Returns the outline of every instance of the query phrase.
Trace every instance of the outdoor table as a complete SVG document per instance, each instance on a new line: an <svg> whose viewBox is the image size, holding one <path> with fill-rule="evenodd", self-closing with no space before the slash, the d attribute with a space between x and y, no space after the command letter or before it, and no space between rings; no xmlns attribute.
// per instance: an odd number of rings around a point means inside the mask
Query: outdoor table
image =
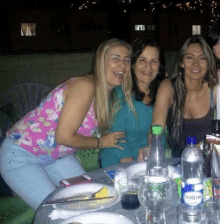
<svg viewBox="0 0 220 224"><path fill-rule="evenodd" d="M63 221L63 219L59 219L51 220L52 219L48 216L53 210L53 209L52 205L42 207L44 206L41 205L47 201L51 200L52 196L58 192L63 189L63 186L60 186L51 193L42 203L37 210L34 217L33 224L57 224L62 221ZM131 165L138 162L132 162L130 163L117 165L106 168L102 168L88 173L88 175L92 177L93 179L93 183L98 183L107 185L114 186L114 184L110 178L104 172L104 170L115 170L120 167L126 168ZM135 216L138 212L145 211L145 208L141 205L138 209L132 210L127 210L123 209L120 202L110 207L98 210L95 212L109 212L123 215L130 219L134 224L138 224L137 223ZM177 217L176 208L180 203L179 197L178 196L177 189L173 190L172 200L170 204L168 203L166 207L165 211L167 218L167 223L172 224L176 224L177 222ZM169 159L168 163L171 165L177 163L179 159L177 161L176 157L175 159Z"/></svg>

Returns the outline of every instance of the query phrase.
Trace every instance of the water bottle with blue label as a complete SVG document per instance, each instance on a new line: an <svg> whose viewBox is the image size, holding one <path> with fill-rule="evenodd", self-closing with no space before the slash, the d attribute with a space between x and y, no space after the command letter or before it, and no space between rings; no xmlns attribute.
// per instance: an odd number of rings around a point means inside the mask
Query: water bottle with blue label
<svg viewBox="0 0 220 224"><path fill-rule="evenodd" d="M186 147L183 151L181 156L182 178L182 203L184 203L190 206L197 206L202 204L203 202L203 155L201 151L197 146L197 140L195 136L188 136L186 139L187 146Z"/></svg>

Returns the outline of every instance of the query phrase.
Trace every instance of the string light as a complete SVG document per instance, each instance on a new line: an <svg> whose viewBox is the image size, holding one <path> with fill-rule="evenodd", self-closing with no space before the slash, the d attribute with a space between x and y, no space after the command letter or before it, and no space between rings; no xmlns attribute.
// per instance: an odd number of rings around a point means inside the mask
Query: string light
<svg viewBox="0 0 220 224"><path fill-rule="evenodd" d="M214 17L220 17L220 14L216 14L216 10L219 5L220 2L213 0L211 2L207 3L205 1L201 0L195 0L194 3L191 4L192 1L188 1L184 3L179 0L179 3L175 4L173 1L168 4L162 3L161 5L161 1L157 0L151 0L149 4L150 8L150 11L153 12L157 10L159 10L159 8L164 9L174 8L175 7L179 9L179 10L188 11L197 10L197 8L200 13L204 13L205 11L209 11L214 19ZM85 10L89 8L89 5L93 5L94 8L98 3L102 3L104 1L102 0L85 0L83 4L79 7L79 10ZM119 3L126 4L130 4L134 1L130 0L117 0L118 2ZM128 9L123 9L123 11L121 12L127 13L128 11ZM70 8L73 8L73 4L70 4ZM146 7L142 10L147 11Z"/></svg>

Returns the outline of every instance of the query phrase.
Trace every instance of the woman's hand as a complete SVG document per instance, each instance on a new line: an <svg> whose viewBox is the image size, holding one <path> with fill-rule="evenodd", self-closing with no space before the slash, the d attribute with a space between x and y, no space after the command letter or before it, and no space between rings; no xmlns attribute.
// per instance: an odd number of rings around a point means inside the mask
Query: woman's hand
<svg viewBox="0 0 220 224"><path fill-rule="evenodd" d="M146 147L139 149L138 154L138 156L137 161L140 162L144 161L145 160L149 157L150 150L150 146L146 146Z"/></svg>
<svg viewBox="0 0 220 224"><path fill-rule="evenodd" d="M124 150L124 148L117 144L120 143L125 143L128 141L121 139L125 137L125 133L120 131L118 131L116 132L108 133L101 137L100 140L100 148L118 148L122 150Z"/></svg>
<svg viewBox="0 0 220 224"><path fill-rule="evenodd" d="M210 143L217 144L215 145L220 145L220 138L212 135L206 135L206 140Z"/></svg>
<svg viewBox="0 0 220 224"><path fill-rule="evenodd" d="M120 159L120 163L124 163L122 164L127 163L134 161L134 158L132 157L125 157L127 158L122 158Z"/></svg>

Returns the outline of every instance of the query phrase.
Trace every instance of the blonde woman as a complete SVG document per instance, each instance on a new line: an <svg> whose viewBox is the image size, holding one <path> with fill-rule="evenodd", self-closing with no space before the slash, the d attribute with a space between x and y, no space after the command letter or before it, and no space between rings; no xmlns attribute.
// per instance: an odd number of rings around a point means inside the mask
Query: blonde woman
<svg viewBox="0 0 220 224"><path fill-rule="evenodd" d="M125 132L120 132L106 133L111 123L111 119L117 111L118 100L113 90L116 86L122 85L127 101L133 111L130 95L131 90L130 57L131 51L130 47L126 42L115 39L111 39L101 44L98 49L95 58L94 74L89 74L83 77L75 77L60 85L50 92L40 105L15 124L12 128L8 130L7 136L2 145L0 156L0 169L2 177L12 190L26 202L30 206L35 210L49 193L50 194L59 184L60 180L82 174L86 172L73 154L78 150L83 150L94 148L115 147L122 150L122 146L117 145L118 142L122 143L126 140L119 141L125 136ZM100 138L91 137L98 127L102 133Z"/></svg>

